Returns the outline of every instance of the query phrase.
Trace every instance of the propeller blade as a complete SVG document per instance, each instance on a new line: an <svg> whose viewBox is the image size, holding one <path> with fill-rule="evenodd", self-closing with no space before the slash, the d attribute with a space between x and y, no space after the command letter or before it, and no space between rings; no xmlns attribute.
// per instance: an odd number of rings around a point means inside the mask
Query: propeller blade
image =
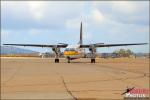
<svg viewBox="0 0 150 100"><path fill-rule="evenodd" d="M59 43L57 44L67 45L69 44L63 43Z"/></svg>

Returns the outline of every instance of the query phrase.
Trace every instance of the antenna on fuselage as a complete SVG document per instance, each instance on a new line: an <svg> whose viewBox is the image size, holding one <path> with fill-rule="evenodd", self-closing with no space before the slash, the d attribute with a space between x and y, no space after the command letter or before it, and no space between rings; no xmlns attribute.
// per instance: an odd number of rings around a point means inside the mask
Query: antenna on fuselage
<svg viewBox="0 0 150 100"><path fill-rule="evenodd" d="M82 35L83 34L82 31L82 23L81 21L80 32L80 39L79 44L82 45L83 44Z"/></svg>

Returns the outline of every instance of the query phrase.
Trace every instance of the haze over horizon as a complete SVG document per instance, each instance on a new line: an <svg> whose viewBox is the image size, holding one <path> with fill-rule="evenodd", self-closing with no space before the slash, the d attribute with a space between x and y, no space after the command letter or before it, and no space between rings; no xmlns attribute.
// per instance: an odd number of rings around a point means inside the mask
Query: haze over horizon
<svg viewBox="0 0 150 100"><path fill-rule="evenodd" d="M83 44L102 43L110 44L117 43L148 43L148 45L138 46L108 47L110 48L99 48L97 52L112 52L115 50L122 48L126 49L130 49L134 52L144 52L149 53L149 1L55 1L13 1L1 1L1 45L5 43L30 44L52 44L63 43L74 44L78 43L79 39L80 24L82 20L83 26ZM43 52L51 51L50 48L20 47L21 48L28 49L36 51Z"/></svg>

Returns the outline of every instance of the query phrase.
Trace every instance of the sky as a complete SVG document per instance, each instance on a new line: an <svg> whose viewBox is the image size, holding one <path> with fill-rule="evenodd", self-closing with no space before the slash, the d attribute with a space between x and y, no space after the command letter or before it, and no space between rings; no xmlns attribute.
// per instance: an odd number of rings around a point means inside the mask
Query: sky
<svg viewBox="0 0 150 100"><path fill-rule="evenodd" d="M1 46L3 43L34 44L53 44L62 43L75 44L79 42L80 24L82 20L83 26L83 44L102 43L108 44L123 43L149 43L149 1L18 1L1 1ZM98 48L98 52L102 53L103 52L112 52L121 48L126 49L130 49L134 52L149 52L149 45L145 45L141 46L134 46L114 47ZM52 50L49 48L24 47L23 47L22 48L38 51L41 52L47 52Z"/></svg>

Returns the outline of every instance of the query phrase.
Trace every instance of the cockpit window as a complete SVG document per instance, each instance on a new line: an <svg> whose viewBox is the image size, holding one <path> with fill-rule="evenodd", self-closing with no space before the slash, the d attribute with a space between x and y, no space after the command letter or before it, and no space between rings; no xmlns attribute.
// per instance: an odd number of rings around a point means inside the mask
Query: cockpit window
<svg viewBox="0 0 150 100"><path fill-rule="evenodd" d="M75 51L75 49L73 48L66 48L65 51Z"/></svg>
<svg viewBox="0 0 150 100"><path fill-rule="evenodd" d="M69 51L68 47L67 49L66 47L65 51Z"/></svg>

